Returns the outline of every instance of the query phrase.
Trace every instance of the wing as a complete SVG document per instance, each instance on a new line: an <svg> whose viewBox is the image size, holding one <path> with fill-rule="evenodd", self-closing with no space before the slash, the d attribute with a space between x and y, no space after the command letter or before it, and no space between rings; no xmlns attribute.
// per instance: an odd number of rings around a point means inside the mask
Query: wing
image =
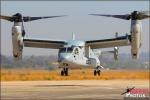
<svg viewBox="0 0 150 100"><path fill-rule="evenodd" d="M31 47L44 48L58 49L64 46L65 45L65 41L54 40L44 39L45 40L41 39L35 39L29 38L25 38L23 39L24 43L24 46L27 47Z"/></svg>
<svg viewBox="0 0 150 100"><path fill-rule="evenodd" d="M90 46L91 48L92 49L105 48L119 46L126 46L130 45L131 41L131 35L127 35L125 36L118 37L116 38L106 39L100 40L96 40L86 41L86 46Z"/></svg>

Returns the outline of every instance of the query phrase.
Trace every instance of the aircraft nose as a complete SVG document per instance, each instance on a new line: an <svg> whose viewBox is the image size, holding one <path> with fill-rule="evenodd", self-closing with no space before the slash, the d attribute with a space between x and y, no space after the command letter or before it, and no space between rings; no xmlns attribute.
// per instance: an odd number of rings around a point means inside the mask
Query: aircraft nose
<svg viewBox="0 0 150 100"><path fill-rule="evenodd" d="M71 57L71 55L69 54L61 54L60 56L60 60L64 62L65 61L66 62L70 61Z"/></svg>

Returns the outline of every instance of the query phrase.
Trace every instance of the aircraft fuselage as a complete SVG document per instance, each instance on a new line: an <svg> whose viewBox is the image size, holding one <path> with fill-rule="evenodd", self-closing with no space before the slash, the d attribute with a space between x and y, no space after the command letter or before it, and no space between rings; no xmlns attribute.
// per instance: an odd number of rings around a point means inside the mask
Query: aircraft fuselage
<svg viewBox="0 0 150 100"><path fill-rule="evenodd" d="M91 55L87 57L85 53L85 43L82 41L77 41L73 40L68 42L67 42L65 46L59 49L58 57L59 67L60 68L78 69L85 68L94 67L92 68L99 66L100 66L100 62L98 58L92 50L91 48L89 51L89 55Z"/></svg>

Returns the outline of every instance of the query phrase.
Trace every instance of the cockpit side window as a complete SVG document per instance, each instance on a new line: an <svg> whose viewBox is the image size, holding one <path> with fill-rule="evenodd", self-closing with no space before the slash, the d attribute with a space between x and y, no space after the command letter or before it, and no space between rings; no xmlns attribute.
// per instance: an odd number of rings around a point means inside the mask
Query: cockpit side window
<svg viewBox="0 0 150 100"><path fill-rule="evenodd" d="M67 48L62 48L58 51L61 53L65 53Z"/></svg>

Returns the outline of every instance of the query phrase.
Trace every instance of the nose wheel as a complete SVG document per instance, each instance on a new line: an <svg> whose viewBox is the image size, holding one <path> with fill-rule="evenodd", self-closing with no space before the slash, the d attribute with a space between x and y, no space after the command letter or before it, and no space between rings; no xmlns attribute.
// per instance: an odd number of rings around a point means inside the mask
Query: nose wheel
<svg viewBox="0 0 150 100"><path fill-rule="evenodd" d="M95 70L94 68L94 76L98 75L99 77L101 73L100 67L98 65Z"/></svg>
<svg viewBox="0 0 150 100"><path fill-rule="evenodd" d="M61 76L68 76L68 68L63 68L63 70L61 72Z"/></svg>

